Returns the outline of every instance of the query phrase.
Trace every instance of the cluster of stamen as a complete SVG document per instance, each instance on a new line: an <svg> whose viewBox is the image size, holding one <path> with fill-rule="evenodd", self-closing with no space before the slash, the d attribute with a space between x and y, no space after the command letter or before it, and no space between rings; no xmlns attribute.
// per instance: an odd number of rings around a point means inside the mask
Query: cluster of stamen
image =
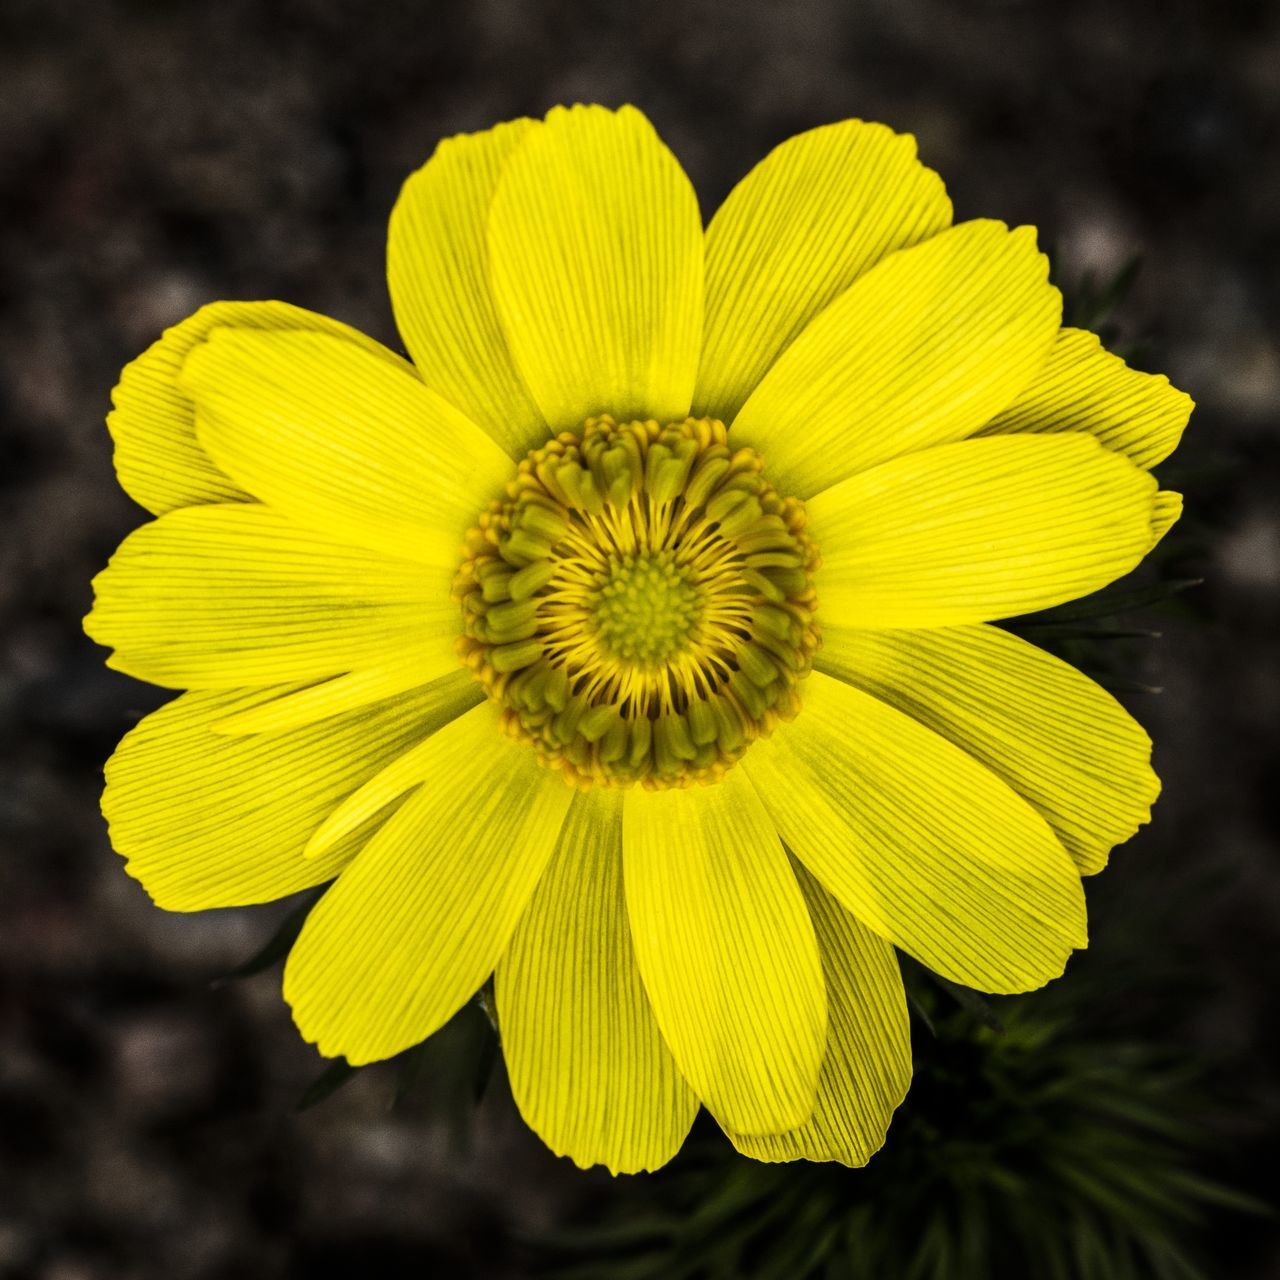
<svg viewBox="0 0 1280 1280"><path fill-rule="evenodd" d="M590 418L579 433L562 433L523 459L503 498L491 504L468 535L455 589L463 611L462 658L502 709L502 726L575 784L677 786L718 780L755 739L799 710L798 682L809 672L818 642L812 581L818 554L805 533L803 505L779 495L764 478L762 460L751 448L731 449L723 423L706 418L665 425Z"/></svg>

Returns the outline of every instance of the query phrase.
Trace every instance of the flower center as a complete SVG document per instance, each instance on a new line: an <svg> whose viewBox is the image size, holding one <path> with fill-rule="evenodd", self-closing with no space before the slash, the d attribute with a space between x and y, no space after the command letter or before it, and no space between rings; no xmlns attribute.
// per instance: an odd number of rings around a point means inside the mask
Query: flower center
<svg viewBox="0 0 1280 1280"><path fill-rule="evenodd" d="M685 648L703 608L694 572L685 564L677 564L674 552L668 549L654 553L628 554L607 564L604 582L590 591L584 624L597 635L601 649L616 661L658 668Z"/></svg>
<svg viewBox="0 0 1280 1280"><path fill-rule="evenodd" d="M754 740L799 710L798 683L808 673L818 642L812 577L818 561L799 500L780 497L764 478L762 459L752 449L731 449L723 423L706 419L667 424L589 418L579 433L561 433L523 459L503 498L492 503L469 533L454 589L463 609L462 658L502 709L502 726L575 784L678 786L718 780Z"/></svg>

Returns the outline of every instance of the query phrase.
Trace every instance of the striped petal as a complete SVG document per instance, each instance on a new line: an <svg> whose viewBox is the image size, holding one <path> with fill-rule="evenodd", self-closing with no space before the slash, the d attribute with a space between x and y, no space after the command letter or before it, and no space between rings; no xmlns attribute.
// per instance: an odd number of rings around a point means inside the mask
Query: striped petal
<svg viewBox="0 0 1280 1280"><path fill-rule="evenodd" d="M497 308L516 366L553 431L578 426L587 416L607 412L618 418L679 420L688 413L696 373L702 325L702 230L696 197L686 175L643 115L630 106L614 112L593 105L554 109L507 160L491 208L489 228L491 276Z"/></svg>
<svg viewBox="0 0 1280 1280"><path fill-rule="evenodd" d="M817 580L821 619L829 626L884 628L941 627L1008 617L1053 605L1094 591L1134 568L1150 548L1154 532L1156 485L1153 478L1087 435L1007 436L943 445L884 464L824 491L806 504L810 529L823 557Z"/></svg>
<svg viewBox="0 0 1280 1280"><path fill-rule="evenodd" d="M1160 784L1150 766L1151 743L1146 733L1110 694L1066 663L1011 634L989 626L918 631L825 630L817 666L892 705L965 750L1026 799L1049 823L1084 875L1102 870L1112 847L1130 838L1148 818Z"/></svg>
<svg viewBox="0 0 1280 1280"><path fill-rule="evenodd" d="M141 505L157 515L182 506L249 500L249 494L213 462L196 438L194 405L189 393L180 385L179 375L186 358L216 328L226 327L262 331L308 331L333 335L362 347L397 368L409 369L402 360L380 344L336 320L281 302L219 302L211 303L168 330L139 357L126 366L112 395L113 409L106 421L114 443L115 468L122 487Z"/></svg>
<svg viewBox="0 0 1280 1280"><path fill-rule="evenodd" d="M431 780L439 758L439 745L427 737L399 756L336 807L314 833L304 853L305 857L319 857L405 793Z"/></svg>
<svg viewBox="0 0 1280 1280"><path fill-rule="evenodd" d="M893 947L860 925L802 866L795 867L813 919L822 956L830 1015L827 1042L812 1118L798 1128L782 1134L754 1137L729 1134L736 1148L748 1157L768 1162L797 1160L836 1161L852 1167L863 1167L883 1144L892 1114L907 1094L912 1072L910 1035L904 987Z"/></svg>
<svg viewBox="0 0 1280 1280"><path fill-rule="evenodd" d="M98 643L115 648L109 664L138 678L169 687L235 687L320 679L362 667L378 667L409 652L419 660L418 684L457 669L453 640L458 630L457 606L448 598L448 574L377 555L297 525L278 512L256 504L220 504L172 511L131 534L94 581L95 603L84 630Z"/></svg>
<svg viewBox="0 0 1280 1280"><path fill-rule="evenodd" d="M1044 819L994 775L965 752L879 699L816 671L805 682L800 716L752 746L742 762L785 842L828 891L864 925L949 979L986 991L1006 993L1034 989L1061 973L1072 950L1086 946L1085 905L1079 874Z"/></svg>
<svg viewBox="0 0 1280 1280"><path fill-rule="evenodd" d="M1190 397L1171 385L1167 378L1130 369L1121 358L1106 351L1095 334L1067 327L1060 331L1047 363L1013 403L976 434L1084 432L1094 436L1108 448L1126 455L1134 464L1149 469L1169 455L1177 445L1194 406Z"/></svg>
<svg viewBox="0 0 1280 1280"><path fill-rule="evenodd" d="M443 140L429 161L406 181L391 215L388 242L388 282L397 325L426 383L484 429L517 459L546 438L547 426L516 369L498 319L490 286L487 235L489 210L504 163L537 125L524 118L482 132Z"/></svg>
<svg viewBox="0 0 1280 1280"><path fill-rule="evenodd" d="M255 707L279 692L272 690L185 693L147 717L125 736L106 766L102 805L113 846L127 861L126 868L161 907L182 912L266 902L328 880L350 862L376 824L357 829L320 859L305 860L302 852L313 830L343 798L413 743L475 704L476 686L466 672L456 672L413 693L320 725L279 734L233 738L214 731L219 720Z"/></svg>
<svg viewBox="0 0 1280 1280"><path fill-rule="evenodd" d="M623 824L626 899L639 967L660 1028L686 1080L722 1124L738 1133L763 1134L794 1128L810 1115L826 1031L826 1001L813 925L776 830L745 777L735 768L717 785L651 792L637 787L626 791Z"/></svg>
<svg viewBox="0 0 1280 1280"><path fill-rule="evenodd" d="M575 797L552 860L496 972L496 996L506 1064L515 1098L526 1120L556 1154L568 1155L582 1168L602 1163L615 1173L657 1169L675 1155L692 1125L698 1103L663 1041L640 979L627 920L622 877L622 793L599 788Z"/></svg>
<svg viewBox="0 0 1280 1280"><path fill-rule="evenodd" d="M497 495L513 473L512 462L495 441L404 368L397 368L354 343L323 334L261 334L219 329L187 359L181 382L198 401L198 438L219 466L255 495L305 525L386 554L454 569L465 532L481 507Z"/></svg>
<svg viewBox="0 0 1280 1280"><path fill-rule="evenodd" d="M502 955L556 844L572 792L554 772L540 767L528 747L508 741L498 727L496 710L486 702L437 732L429 781L404 802L313 909L287 961L283 989L301 1033L325 1054L360 1064L393 1056L436 1031L477 991Z"/></svg>
<svg viewBox="0 0 1280 1280"><path fill-rule="evenodd" d="M1153 512L1151 546L1157 545L1181 517L1183 510L1183 497L1181 493L1169 490L1162 490L1157 493Z"/></svg>
<svg viewBox="0 0 1280 1280"><path fill-rule="evenodd" d="M429 637L421 637L417 643L407 642L393 657L380 661L378 665L345 673L306 687L288 692L247 710L231 715L213 725L215 732L234 734L279 732L308 725L420 687L424 683L423 674L434 666L432 654L440 652Z"/></svg>
<svg viewBox="0 0 1280 1280"><path fill-rule="evenodd" d="M911 248L892 254L860 279L808 325L759 384L732 425L735 438L764 452L772 481L783 491L805 498L876 464L943 442L964 439L1009 405L1044 364L1060 324L1061 296L1048 282L1048 260L1037 250L1033 228L1008 229L995 221L964 223Z"/></svg>
<svg viewBox="0 0 1280 1280"><path fill-rule="evenodd" d="M951 224L952 208L940 178L918 161L915 138L860 120L846 120L798 134L778 146L737 185L714 216L706 232L706 311L704 343L695 398L695 413L730 422L767 371L812 318L887 254L929 238Z"/></svg>

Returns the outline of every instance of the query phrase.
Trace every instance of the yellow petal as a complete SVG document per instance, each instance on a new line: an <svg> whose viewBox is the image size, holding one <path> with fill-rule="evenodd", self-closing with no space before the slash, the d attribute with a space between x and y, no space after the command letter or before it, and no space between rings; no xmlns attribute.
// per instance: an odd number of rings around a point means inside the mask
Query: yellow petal
<svg viewBox="0 0 1280 1280"><path fill-rule="evenodd" d="M452 640L458 629L458 608L448 597L448 575L407 561L393 561L294 524L280 513L257 504L222 504L173 510L130 534L94 582L95 602L84 629L98 643L115 648L109 664L139 678L170 687L232 687L318 679L363 666L378 667L408 648L422 657L420 684L458 668Z"/></svg>
<svg viewBox="0 0 1280 1280"><path fill-rule="evenodd" d="M977 434L1083 432L1095 436L1107 447L1125 455L1137 465L1148 469L1169 455L1178 444L1194 405L1190 397L1171 385L1166 377L1131 370L1122 359L1106 351L1095 334L1067 327L1060 331L1047 363L1015 401Z"/></svg>
<svg viewBox="0 0 1280 1280"><path fill-rule="evenodd" d="M733 769L716 785L650 792L637 787L626 791L623 820L626 901L640 970L660 1028L685 1078L721 1123L739 1133L760 1134L793 1128L810 1115L826 1031L826 1003L817 944L803 898L772 822L740 769Z"/></svg>
<svg viewBox="0 0 1280 1280"><path fill-rule="evenodd" d="M1061 297L1047 281L1048 262L1036 248L1034 228L1009 230L999 222L979 221L961 224L920 244L893 254L863 276L807 326L767 374L733 423L733 436L765 454L771 480L783 491L803 498L888 459L970 435L1013 401L1045 362L1061 321Z"/></svg>
<svg viewBox="0 0 1280 1280"><path fill-rule="evenodd" d="M1150 766L1151 743L1146 733L1111 695L1068 664L1013 635L988 625L923 631L873 631L826 628L816 665L903 711L969 753L1020 794L1048 821L1084 875L1103 868L1112 847L1130 838L1148 818L1160 784Z"/></svg>
<svg viewBox="0 0 1280 1280"><path fill-rule="evenodd" d="M823 558L816 580L821 618L827 625L855 627L936 627L997 619L1044 608L1094 591L1134 568L1152 543L1156 488L1154 478L1085 435L1033 436L1019 435L958 442L904 457L859 474L808 501L809 527Z"/></svg>
<svg viewBox="0 0 1280 1280"><path fill-rule="evenodd" d="M122 487L140 504L157 515L182 506L249 499L248 493L214 464L196 438L194 404L179 382L179 373L189 353L217 326L272 331L314 331L341 337L374 353L394 366L408 368L397 355L346 325L284 302L212 302L171 329L125 368L112 394L113 408L106 421L114 442L116 471Z"/></svg>
<svg viewBox="0 0 1280 1280"><path fill-rule="evenodd" d="M390 1057L433 1033L477 991L499 960L555 846L572 793L555 772L539 766L528 747L503 738L493 706L485 702L433 736L436 752L429 784L416 791L383 826L311 912L285 967L284 993L301 1033L327 1056L344 1056L354 1065Z"/></svg>
<svg viewBox="0 0 1280 1280"><path fill-rule="evenodd" d="M688 412L696 373L702 325L702 231L696 196L681 167L642 114L631 106L614 113L596 105L554 109L507 160L490 212L491 279L499 315L516 365L548 424L556 430L578 426L586 416L607 412L618 418L681 420Z"/></svg>
<svg viewBox="0 0 1280 1280"><path fill-rule="evenodd" d="M308 526L384 553L455 569L463 537L482 506L498 495L514 470L510 459L495 441L405 369L398 369L355 344L328 335L252 333L219 329L187 359L181 383L197 397L199 440L220 466L259 498Z"/></svg>
<svg viewBox="0 0 1280 1280"><path fill-rule="evenodd" d="M1175 491L1162 490L1157 493L1153 512L1151 546L1155 547L1181 517L1183 509L1183 495Z"/></svg>
<svg viewBox="0 0 1280 1280"><path fill-rule="evenodd" d="M795 721L781 724L770 738L754 743L742 762L787 845L826 888L867 927L949 979L984 990L1005 993L1034 989L1061 973L1072 950L1086 946L1085 907L1080 875L1044 820L997 777L962 750L884 702L817 671L803 685L803 707Z"/></svg>
<svg viewBox="0 0 1280 1280"><path fill-rule="evenodd" d="M305 860L301 853L312 831L341 799L419 738L474 705L474 681L453 675L417 691L355 714L332 718L323 724L277 735L232 738L212 731L219 719L259 704L280 691L272 690L185 693L143 720L127 734L108 763L102 805L114 847L127 861L127 868L161 907L182 912L270 901L332 878L354 856L373 828L358 829L319 860Z"/></svg>
<svg viewBox="0 0 1280 1280"><path fill-rule="evenodd" d="M675 1155L692 1125L698 1104L661 1037L639 975L627 920L622 877L622 792L599 788L575 797L552 860L496 972L496 997L505 1058L514 1096L526 1121L556 1154L569 1156L582 1168L601 1163L615 1173L657 1169Z"/></svg>
<svg viewBox="0 0 1280 1280"><path fill-rule="evenodd" d="M548 431L512 360L493 301L489 277L487 231L489 210L505 160L536 124L522 118L482 132L443 140L429 161L406 181L391 215L388 244L388 282L397 325L426 383L492 435L516 459L543 442Z"/></svg>
<svg viewBox="0 0 1280 1280"><path fill-rule="evenodd" d="M854 1167L864 1166L883 1144L893 1112L904 1098L911 1081L912 1065L907 1005L898 963L892 946L860 925L802 866L795 867L813 919L822 956L829 1008L828 1038L812 1118L799 1128L781 1134L757 1137L728 1134L738 1150L749 1157L769 1163L794 1160L835 1161Z"/></svg>
<svg viewBox="0 0 1280 1280"><path fill-rule="evenodd" d="M439 747L428 737L400 755L337 806L313 834L304 853L307 858L320 857L352 831L362 826L371 818L404 793L429 780L438 763Z"/></svg>
<svg viewBox="0 0 1280 1280"><path fill-rule="evenodd" d="M349 672L287 693L215 723L212 727L215 732L234 734L277 732L309 725L334 715L360 708L421 686L424 682L423 674L436 668L440 652L437 638L435 644L428 638L408 639L393 657L375 666Z"/></svg>
<svg viewBox="0 0 1280 1280"><path fill-rule="evenodd" d="M693 412L730 422L771 365L811 319L886 255L930 237L951 224L952 208L940 178L918 161L915 139L871 122L846 120L798 134L778 146L737 185L714 216L706 233L706 312L704 345Z"/></svg>

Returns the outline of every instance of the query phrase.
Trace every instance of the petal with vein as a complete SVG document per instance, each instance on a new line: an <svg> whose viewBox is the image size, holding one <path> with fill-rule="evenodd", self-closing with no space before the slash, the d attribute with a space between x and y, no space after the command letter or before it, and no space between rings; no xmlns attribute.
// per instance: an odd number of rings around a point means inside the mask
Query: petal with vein
<svg viewBox="0 0 1280 1280"><path fill-rule="evenodd" d="M416 790L381 828L311 912L285 966L284 993L300 1032L326 1056L344 1056L354 1065L387 1058L423 1040L445 1023L477 990L494 969L552 853L573 793L554 771L541 767L528 747L503 737L494 707L485 702L434 735L436 754L427 784Z"/></svg>
<svg viewBox="0 0 1280 1280"><path fill-rule="evenodd" d="M657 1169L675 1155L692 1125L698 1103L661 1037L636 964L624 902L622 848L622 794L618 789L598 788L575 796L554 856L496 971L495 991L505 1058L515 1098L526 1121L557 1154L569 1156L582 1168L601 1163L615 1173Z"/></svg>
<svg viewBox="0 0 1280 1280"><path fill-rule="evenodd" d="M388 241L388 282L397 325L426 383L483 428L517 459L544 440L548 429L516 369L499 322L490 286L487 237L489 210L503 165L536 123L521 118L478 133L442 140L430 160L405 182L391 216Z"/></svg>
<svg viewBox="0 0 1280 1280"><path fill-rule="evenodd" d="M1085 434L1004 436L947 444L889 462L844 481L806 502L809 527L823 558L816 580L821 620L832 626L890 628L937 627L993 620L1044 608L1094 591L1135 568L1153 543L1156 484L1151 476Z"/></svg>
<svg viewBox="0 0 1280 1280"><path fill-rule="evenodd" d="M976 434L1084 432L1096 437L1107 447L1127 455L1136 465L1150 469L1176 448L1194 405L1190 397L1170 384L1167 378L1130 369L1121 358L1105 350L1095 334L1066 327L1060 331L1047 363L1016 400Z"/></svg>
<svg viewBox="0 0 1280 1280"><path fill-rule="evenodd" d="M272 736L230 737L213 731L219 720L260 704L282 691L273 689L186 693L146 717L124 737L105 769L106 785L102 802L113 846L126 860L126 868L161 907L181 912L266 902L331 879L352 859L373 828L357 829L318 860L303 859L302 852L312 831L343 798L428 732L467 710L475 701L471 690L450 677L413 693L314 726Z"/></svg>
<svg viewBox="0 0 1280 1280"><path fill-rule="evenodd" d="M1061 296L1048 282L1048 265L1029 226L1010 231L997 221L964 222L914 247L895 252L859 279L802 332L755 389L733 424L734 436L765 454L771 478L781 491L805 498L879 463L944 442L966 438L1010 404L1044 364L1060 324Z"/></svg>
<svg viewBox="0 0 1280 1280"><path fill-rule="evenodd" d="M1151 548L1159 543L1181 517L1183 510L1183 497L1181 493L1170 490L1160 490L1156 496L1152 524Z"/></svg>
<svg viewBox="0 0 1280 1280"><path fill-rule="evenodd" d="M516 365L552 431L576 427L588 416L608 412L622 422L629 418L678 420L686 416L691 402L701 339L703 299L702 229L696 196L681 167L642 114L630 106L614 112L594 105L552 109L542 127L532 130L506 163L491 207L489 233L491 277L497 308Z"/></svg>
<svg viewBox="0 0 1280 1280"><path fill-rule="evenodd" d="M408 648L422 656L419 684L456 669L457 606L448 597L448 574L372 553L295 524L277 511L257 504L222 504L173 510L130 534L94 582L95 602L84 629L96 642L116 649L108 664L136 677L169 687L234 687L321 679L363 666L380 667Z"/></svg>
<svg viewBox="0 0 1280 1280"><path fill-rule="evenodd" d="M898 962L892 946L863 927L801 866L795 867L807 901L821 951L829 1005L828 1037L812 1118L798 1128L782 1134L756 1137L728 1134L736 1148L746 1156L769 1163L795 1160L836 1161L851 1167L863 1167L883 1144L892 1115L906 1095L913 1074L907 1006Z"/></svg>
<svg viewBox="0 0 1280 1280"><path fill-rule="evenodd" d="M314 833L304 853L304 857L313 858L322 856L332 847L406 792L429 780L438 762L439 748L428 737L400 755L337 806Z"/></svg>
<svg viewBox="0 0 1280 1280"><path fill-rule="evenodd" d="M115 471L123 488L144 507L158 515L181 506L251 500L248 493L214 464L196 438L194 404L188 392L179 385L179 373L189 353L207 338L212 329L226 327L270 331L313 331L341 337L374 353L392 365L408 371L410 367L387 348L346 325L313 312L279 301L232 302L221 301L208 304L169 330L124 369L112 395L113 408L106 421L114 444Z"/></svg>
<svg viewBox="0 0 1280 1280"><path fill-rule="evenodd" d="M391 659L377 666L349 672L279 696L252 708L232 715L212 725L214 732L232 734L275 733L308 725L420 687L434 678L428 673L437 669L439 652L429 639L416 644L410 641ZM460 670L437 678L454 682L460 690L468 682L474 687L478 702L482 694L469 672Z"/></svg>
<svg viewBox="0 0 1280 1280"><path fill-rule="evenodd" d="M428 782L439 758L439 748L430 740L433 732L399 755L349 796L315 830L302 853L303 858L321 858L348 836L384 810L391 803L422 782ZM461 672L471 682L472 692L471 704L474 708L484 696L469 672Z"/></svg>
<svg viewBox="0 0 1280 1280"><path fill-rule="evenodd" d="M321 334L260 334L218 329L186 360L181 381L198 402L197 436L212 458L250 492L300 523L390 555L455 569L464 534L483 505L498 495L515 470L509 458L487 434L405 368L397 368L354 343Z"/></svg>
<svg viewBox="0 0 1280 1280"><path fill-rule="evenodd" d="M827 628L816 665L913 717L970 754L1013 788L1047 820L1084 875L1102 870L1113 847L1130 838L1148 818L1160 784L1150 765L1151 743L1148 735L1112 696L1073 667L1020 638L990 625L920 631L879 631Z"/></svg>
<svg viewBox="0 0 1280 1280"><path fill-rule="evenodd" d="M1043 818L990 771L957 746L887 704L832 677L815 672L805 681L801 714L753 746L741 762L791 851L862 924L952 981L990 992L1008 993L1033 989L1060 975L1072 950L1087 945L1084 894L1076 867Z"/></svg>
<svg viewBox="0 0 1280 1280"><path fill-rule="evenodd" d="M706 318L694 413L730 421L771 366L811 319L886 255L931 237L951 224L952 208L941 179L918 161L915 139L874 123L849 119L798 134L779 145L737 185L713 217L706 233Z"/></svg>
<svg viewBox="0 0 1280 1280"><path fill-rule="evenodd" d="M664 1036L686 1080L722 1124L738 1133L761 1134L793 1128L810 1115L826 1032L826 1000L813 924L774 825L741 771L735 767L718 784L652 792L637 787L626 791L623 815L625 893L640 972Z"/></svg>

